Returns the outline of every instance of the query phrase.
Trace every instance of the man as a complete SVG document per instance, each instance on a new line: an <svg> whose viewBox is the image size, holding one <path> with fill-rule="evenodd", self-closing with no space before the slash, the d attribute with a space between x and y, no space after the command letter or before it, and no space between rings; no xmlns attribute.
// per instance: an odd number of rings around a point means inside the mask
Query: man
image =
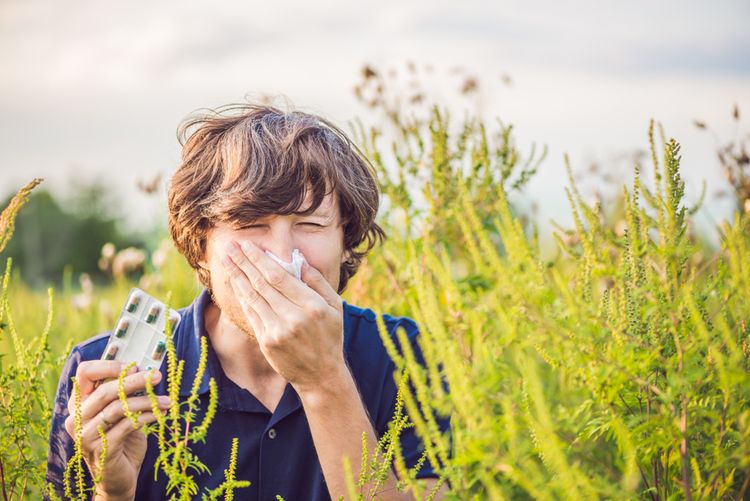
<svg viewBox="0 0 750 501"><path fill-rule="evenodd" d="M211 472L195 475L202 492L222 483L232 437L240 439L236 478L253 482L250 487L237 492L238 499L274 500L277 494L289 501L335 499L347 493L342 458L348 456L357 475L364 431L371 449L387 428L395 406L394 367L377 332L374 312L345 303L339 296L365 256L384 234L375 222L379 192L369 163L340 130L318 116L299 112L285 113L273 107L249 105L231 108L187 122L181 130L184 141L182 161L170 184L168 198L169 228L176 247L196 271L204 289L191 306L181 309L182 320L173 336L178 357L186 361L181 397L187 397L198 363L201 336L208 340L207 374L200 388L202 413L208 406L208 377L214 377L219 389L218 410L204 443L192 443L192 449ZM75 346L61 374L51 430L47 479L62 493L63 471L73 450L72 377L78 377L81 392L82 450L90 471L97 463L101 446L97 426L104 425L108 441L107 461L95 499L164 499L167 479L162 471L154 482L154 466L159 450L154 435L147 438L130 423L117 396L117 381L95 383L119 375L120 362L100 360L110 334L106 333ZM412 427L401 433L402 450L408 467L416 463L423 449ZM410 319L384 316L388 331L404 328L417 354L417 327ZM304 256L300 280L285 271L266 251L288 262L295 248ZM148 396L129 396L129 409L140 412L141 424L155 421ZM396 478L392 470L379 495L379 499L409 499L395 490ZM145 387L144 373L131 373L125 380L128 396ZM436 481L433 466L426 462L417 475L429 489ZM165 394L166 366L153 377L157 394ZM161 396L159 404L165 410L173 403ZM447 431L448 421L439 423Z"/></svg>

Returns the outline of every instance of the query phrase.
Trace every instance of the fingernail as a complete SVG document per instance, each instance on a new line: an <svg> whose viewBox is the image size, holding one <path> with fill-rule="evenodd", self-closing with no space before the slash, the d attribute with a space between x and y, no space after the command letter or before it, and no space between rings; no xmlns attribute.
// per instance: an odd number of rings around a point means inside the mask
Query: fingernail
<svg viewBox="0 0 750 501"><path fill-rule="evenodd" d="M171 400L169 396L165 395L157 396L157 400L160 406L165 407L169 407L171 404Z"/></svg>

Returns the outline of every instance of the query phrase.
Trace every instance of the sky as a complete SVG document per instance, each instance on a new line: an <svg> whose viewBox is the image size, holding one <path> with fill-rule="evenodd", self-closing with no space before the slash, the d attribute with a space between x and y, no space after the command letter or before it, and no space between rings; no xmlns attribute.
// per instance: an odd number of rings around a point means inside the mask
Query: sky
<svg viewBox="0 0 750 501"><path fill-rule="evenodd" d="M106 1L0 0L0 195L8 194L36 176L44 177L47 187L65 195L75 189L76 183L97 179L111 187L119 199L116 205L131 229L144 228L164 221L165 189L151 197L136 189L136 180L169 175L178 164L180 151L175 132L178 124L193 111L266 95L282 95L299 108L321 114L343 127L367 112L351 92L365 63L378 68L404 68L408 60L436 68L428 80L435 97L458 111L463 107L513 125L519 149L528 151L532 143L549 148L539 173L522 195L525 202L538 204L543 235L549 218L568 223L563 155L567 153L575 171L583 171L595 161L624 182L632 175L631 152L646 149L648 122L653 118L681 143L688 199L697 200L703 180L708 184L709 203L697 218L708 227L729 216L729 206L709 196L725 186L714 152L717 144L750 131L745 119L738 130L730 115L735 103L746 118L750 112L750 6L746 0L630 2L573 1L409 1L351 2L337 1L296 2ZM480 80L479 93L470 100L458 97L456 67ZM696 129L693 120L707 121L715 133Z"/></svg>

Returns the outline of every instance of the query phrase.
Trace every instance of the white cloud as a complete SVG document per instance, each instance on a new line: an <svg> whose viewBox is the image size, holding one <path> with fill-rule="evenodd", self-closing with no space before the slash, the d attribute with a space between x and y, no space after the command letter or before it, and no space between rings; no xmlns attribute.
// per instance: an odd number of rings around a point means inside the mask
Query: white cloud
<svg viewBox="0 0 750 501"><path fill-rule="evenodd" d="M246 94L283 93L298 105L323 114L342 124L362 112L351 94L360 66L367 62L388 66L410 60L433 64L438 72L431 82L437 97L451 103L461 79L446 70L460 64L487 85L479 107L514 123L522 145L535 140L551 145L550 158L531 195L551 205L561 201L561 154L568 150L575 163L616 150L643 147L648 117L662 118L668 130L683 140L686 166L694 176L711 177L712 145L691 128L692 117L723 124L733 101L750 111L749 4L743 1L684 2L507 1L503 2L428 0L359 3L330 0L297 3L228 1L209 5L192 0L177 2L125 2L28 0L0 3L0 144L4 156L0 191L21 185L29 175L44 175L62 182L73 165L80 175L104 174L131 200L139 200L133 179L172 170L180 154L173 134L177 124L191 110L241 100ZM500 74L507 73L515 80L511 89L500 85ZM135 218L147 219L143 203L134 204Z"/></svg>

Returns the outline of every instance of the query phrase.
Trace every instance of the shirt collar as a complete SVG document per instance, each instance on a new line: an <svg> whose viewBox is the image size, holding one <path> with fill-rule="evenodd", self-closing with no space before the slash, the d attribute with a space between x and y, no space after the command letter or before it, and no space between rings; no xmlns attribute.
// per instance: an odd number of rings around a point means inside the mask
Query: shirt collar
<svg viewBox="0 0 750 501"><path fill-rule="evenodd" d="M205 327L205 309L213 299L205 287L189 306L180 311L183 317L176 333L176 350L179 359L184 360L184 369L179 396L186 397L190 395L195 375L199 367L200 357L201 336L208 336ZM219 405L224 408L255 412L266 412L267 410L253 397L248 401L245 389L241 388L227 378L223 371L207 337L208 354L206 367L197 393L202 394L209 392L209 380L213 377L219 387ZM290 414L301 406L298 396L291 385L287 385L284 394L274 415L273 421L278 421L284 415ZM348 353L349 335L351 319L349 313L350 307L344 300L343 304L344 354Z"/></svg>

